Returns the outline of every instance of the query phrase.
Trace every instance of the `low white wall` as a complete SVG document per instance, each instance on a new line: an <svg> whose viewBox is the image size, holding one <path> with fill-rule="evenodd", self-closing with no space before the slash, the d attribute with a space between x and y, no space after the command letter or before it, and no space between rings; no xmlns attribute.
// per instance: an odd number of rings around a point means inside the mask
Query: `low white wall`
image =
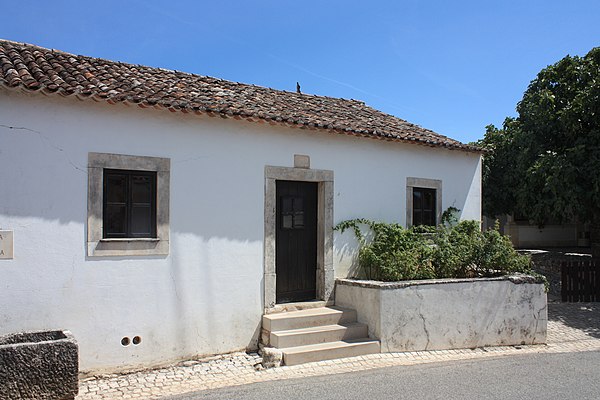
<svg viewBox="0 0 600 400"><path fill-rule="evenodd" d="M342 279L336 280L336 305L356 309L359 321L369 325L369 334L381 341L382 352L392 352L470 348L490 346L545 343L547 327L547 300L543 283L538 283L531 277L506 277L500 278L431 280L388 283Z"/></svg>

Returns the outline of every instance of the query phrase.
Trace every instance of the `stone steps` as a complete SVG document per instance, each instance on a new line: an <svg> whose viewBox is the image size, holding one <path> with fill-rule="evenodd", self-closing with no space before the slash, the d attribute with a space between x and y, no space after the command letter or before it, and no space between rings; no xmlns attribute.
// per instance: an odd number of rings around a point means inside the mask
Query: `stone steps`
<svg viewBox="0 0 600 400"><path fill-rule="evenodd" d="M368 325L355 322L342 325L336 324L280 331L270 332L270 343L273 347L280 348L295 347L304 345L331 342L359 338L368 337Z"/></svg>
<svg viewBox="0 0 600 400"><path fill-rule="evenodd" d="M263 329L271 332L276 331L304 328L315 326L319 326L337 324L356 321L356 310L346 309L335 307L320 307L309 309L271 314L263 315Z"/></svg>
<svg viewBox="0 0 600 400"><path fill-rule="evenodd" d="M283 363L287 365L295 365L309 362L362 355L380 352L380 344L378 340L368 339L368 325L356 322L356 310L337 307L321 307L308 309L264 315L262 324L269 342L265 345L274 347L282 351Z"/></svg>

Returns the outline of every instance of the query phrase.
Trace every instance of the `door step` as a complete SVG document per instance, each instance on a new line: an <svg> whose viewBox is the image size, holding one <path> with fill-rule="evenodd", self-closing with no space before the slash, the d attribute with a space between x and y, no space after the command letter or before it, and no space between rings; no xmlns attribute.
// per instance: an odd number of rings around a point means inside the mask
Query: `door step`
<svg viewBox="0 0 600 400"><path fill-rule="evenodd" d="M285 365L296 365L304 363L341 358L358 356L380 352L380 341L373 339L364 338L362 339L357 339L331 342L301 346L281 349L283 354L283 361Z"/></svg>
<svg viewBox="0 0 600 400"><path fill-rule="evenodd" d="M338 324L356 321L356 310L344 309L337 307L320 307L296 311L271 314L263 316L263 328L269 332L277 331L304 328L327 325Z"/></svg>
<svg viewBox="0 0 600 400"><path fill-rule="evenodd" d="M334 301L311 300L313 301L308 301L288 303L277 304L273 307L267 310L266 309L266 314L280 313L285 312L295 311L307 309L320 308L334 305Z"/></svg>
<svg viewBox="0 0 600 400"><path fill-rule="evenodd" d="M285 365L295 365L310 362L363 355L380 352L380 344L378 340L368 339L368 326L356 321L357 317L355 310L336 307L320 307L315 308L265 315L263 317L263 328L266 335L262 339L269 342L264 344L280 349L283 354L283 361Z"/></svg>
<svg viewBox="0 0 600 400"><path fill-rule="evenodd" d="M328 325L271 332L270 335L270 343L273 347L280 348L284 348L301 346L309 344L315 344L345 340L356 338L368 337L368 325L356 322L343 325Z"/></svg>

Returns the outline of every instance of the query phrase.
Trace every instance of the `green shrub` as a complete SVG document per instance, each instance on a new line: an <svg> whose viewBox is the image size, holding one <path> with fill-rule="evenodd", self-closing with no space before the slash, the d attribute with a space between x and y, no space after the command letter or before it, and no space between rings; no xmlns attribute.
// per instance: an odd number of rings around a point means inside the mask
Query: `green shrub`
<svg viewBox="0 0 600 400"><path fill-rule="evenodd" d="M518 254L513 248L509 239L498 232L498 227L482 232L478 221L463 221L453 224L442 224L436 228L419 226L405 229L398 224L378 222L362 219L353 219L338 224L335 229L342 232L352 228L360 244L358 259L364 278L385 281L393 281L419 279L442 278L490 277L516 273L533 274L529 257ZM361 227L368 227L369 234L365 236Z"/></svg>

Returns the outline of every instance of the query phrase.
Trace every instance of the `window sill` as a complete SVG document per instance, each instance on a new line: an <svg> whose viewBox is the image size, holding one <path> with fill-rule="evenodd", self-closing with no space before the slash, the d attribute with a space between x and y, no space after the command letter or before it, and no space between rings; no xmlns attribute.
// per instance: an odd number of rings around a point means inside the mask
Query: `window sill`
<svg viewBox="0 0 600 400"><path fill-rule="evenodd" d="M94 242L88 242L88 256L94 257L113 256L127 257L132 256L152 256L161 255L165 256L169 254L169 240L158 238L104 238Z"/></svg>
<svg viewBox="0 0 600 400"><path fill-rule="evenodd" d="M158 242L162 239L156 238L104 238L99 240L101 241L99 242L104 242L109 243L113 242L117 243L128 242Z"/></svg>

